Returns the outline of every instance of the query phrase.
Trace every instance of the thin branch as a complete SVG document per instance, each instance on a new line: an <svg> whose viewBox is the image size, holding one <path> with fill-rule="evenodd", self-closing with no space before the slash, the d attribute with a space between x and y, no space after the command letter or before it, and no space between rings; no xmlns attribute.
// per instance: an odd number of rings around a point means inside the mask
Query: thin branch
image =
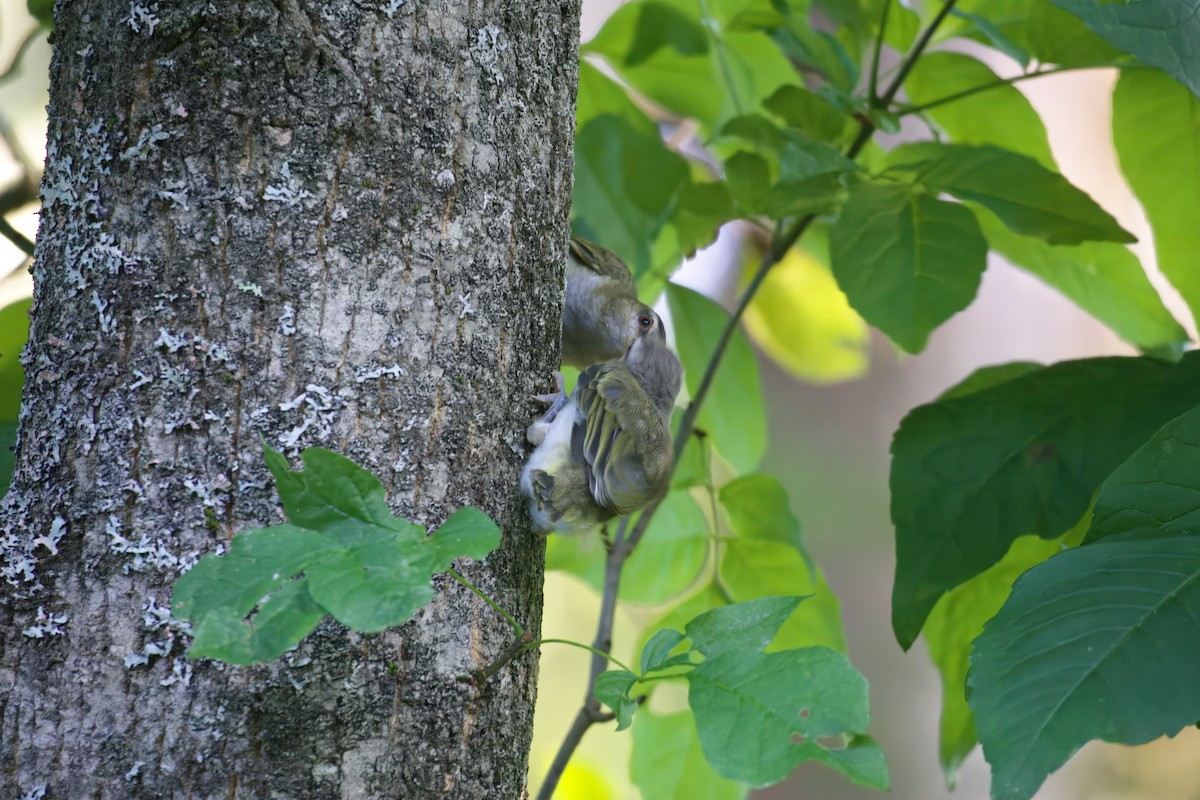
<svg viewBox="0 0 1200 800"><path fill-rule="evenodd" d="M582 643L571 640L556 638L545 638L532 641L525 645L527 649L538 645L552 643L562 644L571 646L588 651L608 662L612 662L626 671L637 674L633 669L608 653Z"/></svg>
<svg viewBox="0 0 1200 800"><path fill-rule="evenodd" d="M28 256L34 257L34 243L17 230L11 226L3 216L0 216L0 234L8 239Z"/></svg>
<svg viewBox="0 0 1200 800"><path fill-rule="evenodd" d="M562 742L537 796L537 800L550 800L572 755L589 728L603 717L593 691L595 679L604 668L611 646L611 636L621 571L626 560L643 536L660 504L661 499L643 509L632 531L628 531L628 517L622 519L606 560L605 579L590 676L585 692L585 700ZM745 289L718 340L696 392L692 397L675 434L673 474L688 439L692 434L699 411L709 391L723 355L746 309L773 266L780 261L816 218L815 213L797 219L785 229L782 219L777 226L769 249L752 279ZM885 107L891 103L910 71L957 0L946 0L945 4L906 55L898 72L879 99L880 106ZM845 152L851 160L857 156L876 130L875 123L868 118L861 120L858 135Z"/></svg>
<svg viewBox="0 0 1200 800"><path fill-rule="evenodd" d="M882 49L887 27L890 8L892 4L891 0L885 0L881 14L880 27L874 43L869 75L868 101L872 106L877 102L878 98L877 88L878 72Z"/></svg>
<svg viewBox="0 0 1200 800"><path fill-rule="evenodd" d="M525 633L524 629L517 621L486 594L479 589L453 569L448 569L448 574L482 599L506 620L513 629L518 639L521 639Z"/></svg>
<svg viewBox="0 0 1200 800"><path fill-rule="evenodd" d="M482 685L494 674L527 649L532 640L530 634L524 633L511 644L488 666L457 677L457 681L471 684L477 687Z"/></svg>
<svg viewBox="0 0 1200 800"><path fill-rule="evenodd" d="M964 98L979 93L1004 86L1008 86L1031 79L1067 72L1092 69L1111 68L1131 68L1139 65L1127 63L1096 64L1081 66L1059 66L1022 74L1009 78L1001 78L936 99L923 104L899 106L895 109L899 117L926 111Z"/></svg>

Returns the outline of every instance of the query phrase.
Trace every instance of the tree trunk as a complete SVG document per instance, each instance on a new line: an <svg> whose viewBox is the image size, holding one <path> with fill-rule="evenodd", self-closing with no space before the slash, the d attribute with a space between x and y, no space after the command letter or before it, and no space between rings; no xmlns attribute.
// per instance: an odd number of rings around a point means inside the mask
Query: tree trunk
<svg viewBox="0 0 1200 800"><path fill-rule="evenodd" d="M396 514L431 526L468 503L489 512L505 529L501 549L466 573L531 631L539 629L543 544L532 533L516 487L534 390L545 390L556 359L570 184L578 19L578 1L250 0L240 3L61 0L56 27L43 213L34 270L36 290L16 475L0 516L0 796L71 797L405 797L515 798L524 794L537 658L523 655L478 690L454 678L486 664L512 641L512 631L489 607L456 584L437 579L438 598L401 630L361 637L327 621L295 650L263 668L232 668L185 658L186 637L168 613L171 586L182 570L244 529L281 521L276 498L261 456L260 438L291 456L314 444L342 452L382 477Z"/></svg>

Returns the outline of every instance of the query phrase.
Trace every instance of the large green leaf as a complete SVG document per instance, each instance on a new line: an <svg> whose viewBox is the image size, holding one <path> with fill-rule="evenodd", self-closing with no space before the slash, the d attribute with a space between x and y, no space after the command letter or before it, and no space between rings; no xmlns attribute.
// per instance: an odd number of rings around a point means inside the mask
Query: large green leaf
<svg viewBox="0 0 1200 800"><path fill-rule="evenodd" d="M1200 269L1196 268L1197 255L1200 251L1200 225L1196 225L1196 211L1200 203L1200 98L1159 71L1140 69L1123 71L1113 94L1113 138L1123 172L1146 212L1154 235L1155 252L1159 267L1179 290L1189 305L1195 318L1200 319Z"/></svg>
<svg viewBox="0 0 1200 800"><path fill-rule="evenodd" d="M325 612L310 596L305 581L285 581L260 602L251 622L245 622L242 617L228 606L222 606L202 617L193 630L194 640L188 654L194 658L212 658L235 664L251 664L279 656L302 639L321 620Z"/></svg>
<svg viewBox="0 0 1200 800"><path fill-rule="evenodd" d="M1119 226L1115 220L1086 194L1072 185L1059 174L1046 168L1030 157L989 145L944 145L925 143L911 148L901 148L893 154L891 161L913 171L915 181L965 200L978 202L996 215L1014 232L1038 238L1055 245L1074 245L1086 241L1135 242L1136 238Z"/></svg>
<svg viewBox="0 0 1200 800"><path fill-rule="evenodd" d="M1171 533L1200 533L1200 406L1196 406L1166 423L1106 479L1096 500L1091 527L1087 535L1087 541L1146 527L1156 527Z"/></svg>
<svg viewBox="0 0 1200 800"><path fill-rule="evenodd" d="M1018 538L1003 559L982 573L943 595L930 614L923 630L931 658L940 674L942 686L942 707L939 730L939 758L948 788L954 788L961 764L978 743L973 716L966 699L966 682L971 644L982 630L985 623L999 611L1017 577L1031 567L1058 553L1062 546L1056 540L1047 541L1034 536Z"/></svg>
<svg viewBox="0 0 1200 800"><path fill-rule="evenodd" d="M1082 516L1096 490L1112 470L1168 420L1200 402L1200 354L1188 354L1175 366L1147 358L1100 358L1059 363L963 396L919 406L907 415L893 439L891 472L892 518L896 527L897 561L892 614L894 631L903 648L911 645L940 596L1001 560L1014 540L1027 533L1049 538L1061 535Z"/></svg>
<svg viewBox="0 0 1200 800"><path fill-rule="evenodd" d="M999 84L994 88L964 97L924 112L956 143L974 145L995 145L1031 157L1043 166L1053 170L1055 166L1044 127L1039 116L1022 92L1010 84ZM951 52L933 52L922 55L904 84L906 93L912 104L922 105L953 96L966 90L998 81L998 76L985 64L967 55Z"/></svg>
<svg viewBox="0 0 1200 800"><path fill-rule="evenodd" d="M630 766L631 779L646 800L740 800L748 794L746 787L718 776L705 759L698 737L693 716L689 711L662 716L643 708L637 715L633 728L633 745Z"/></svg>
<svg viewBox="0 0 1200 800"><path fill-rule="evenodd" d="M708 433L716 449L741 473L752 471L762 459L766 446L766 423L756 359L740 328L734 331L697 420L697 426ZM667 290L677 349L685 369L685 380L689 394L695 395L722 331L728 325L729 315L718 304L687 288L672 283Z"/></svg>
<svg viewBox="0 0 1200 800"><path fill-rule="evenodd" d="M1047 775L1066 761L1081 746L1094 738L1133 745L1176 732L1200 719L1200 681L1196 681L1196 665L1200 663L1200 536L1167 535L1145 530L1103 540L1058 554L1019 577L1008 601L975 642L968 681L980 741L993 772L991 797L997 800L1024 800L1033 796Z"/></svg>
<svg viewBox="0 0 1200 800"><path fill-rule="evenodd" d="M801 596L771 596L712 609L697 616L685 624L684 633L692 644L692 649L711 659L720 655L762 651L771 643L782 626L805 598Z"/></svg>
<svg viewBox="0 0 1200 800"><path fill-rule="evenodd" d="M1097 0L1053 0L1054 4L1078 16L1097 34L1116 47L1135 56L1143 62L1166 72L1191 90L1195 95L1200 95L1200 0L1142 0L1126 3Z"/></svg>
<svg viewBox="0 0 1200 800"><path fill-rule="evenodd" d="M625 600L644 603L661 603L680 595L698 579L704 566L709 548L709 524L691 496L685 491L672 491L664 498L644 536L623 568L620 596Z"/></svg>
<svg viewBox="0 0 1200 800"><path fill-rule="evenodd" d="M907 351L915 353L924 348L930 332L973 300L986 264L987 246L974 215L962 205L946 202L903 185L867 183L854 187L831 234L831 267L853 308Z"/></svg>
<svg viewBox="0 0 1200 800"><path fill-rule="evenodd" d="M796 764L815 759L846 774L854 782L882 789L888 784L887 765L879 746L861 733L870 722L866 681L842 654L820 646L780 652L727 651L707 659L689 675L689 699L705 757L720 775L755 786L766 786L784 780Z"/></svg>
<svg viewBox="0 0 1200 800"><path fill-rule="evenodd" d="M991 248L1013 264L1030 272L1055 288L1109 327L1121 338L1145 351L1176 348L1188 339L1186 332L1166 309L1134 254L1123 245L1102 242L1086 243L1072 247L1055 247L1040 240L1013 233L989 212L982 211L979 219Z"/></svg>

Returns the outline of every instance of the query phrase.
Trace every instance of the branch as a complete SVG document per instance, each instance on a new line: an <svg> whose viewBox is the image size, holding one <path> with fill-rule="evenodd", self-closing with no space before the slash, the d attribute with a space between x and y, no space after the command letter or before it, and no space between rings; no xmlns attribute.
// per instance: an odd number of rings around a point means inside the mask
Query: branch
<svg viewBox="0 0 1200 800"><path fill-rule="evenodd" d="M662 500L643 509L634 528L627 534L629 517L622 519L606 560L604 590L594 646L595 650L584 702L562 742L537 796L537 800L550 800L570 758L591 725L612 717L600 713L600 705L593 692L595 678L603 671L611 643L611 636L621 571L626 560L643 536ZM777 227L769 249L752 279L743 292L719 339L699 385L682 418L675 436L673 473L688 439L693 433L697 416L710 388L725 351L746 309L773 266L778 263L814 221L817 215L809 214L794 221L791 226L785 228L781 222ZM900 69L878 101L878 107L886 107L894 98L902 84L957 0L947 0L942 8L905 56ZM853 159L858 155L876 130L876 125L868 118L862 118L858 134L846 151L846 157Z"/></svg>
<svg viewBox="0 0 1200 800"><path fill-rule="evenodd" d="M26 52L34 42L38 40L39 33L46 34L40 25L36 25L33 29L29 31L19 45L9 65L0 76L0 85L16 77L20 74L18 70L21 61Z"/></svg>
<svg viewBox="0 0 1200 800"><path fill-rule="evenodd" d="M0 216L0 234L8 239L28 256L33 257L34 253L34 243L17 230L11 226L3 216Z"/></svg>
<svg viewBox="0 0 1200 800"><path fill-rule="evenodd" d="M954 93L923 104L900 106L896 108L897 115L902 116L919 113L986 91L1004 86L1008 86L1031 79L1060 73L1092 69L1115 68L1123 69L1138 68L1143 65L1130 62L1116 62L1107 64L1091 64L1083 66L1059 66L1022 74L1009 78L1002 78Z"/></svg>
<svg viewBox="0 0 1200 800"><path fill-rule="evenodd" d="M879 66L883 42L885 37L891 3L891 0L885 0L881 14L880 27L874 43L869 75L868 102L873 105L878 100L877 86Z"/></svg>

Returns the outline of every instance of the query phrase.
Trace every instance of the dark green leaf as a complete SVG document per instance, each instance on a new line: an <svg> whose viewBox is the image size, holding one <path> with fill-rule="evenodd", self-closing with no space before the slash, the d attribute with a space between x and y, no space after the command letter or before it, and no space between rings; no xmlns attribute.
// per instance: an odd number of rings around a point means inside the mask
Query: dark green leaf
<svg viewBox="0 0 1200 800"><path fill-rule="evenodd" d="M732 196L750 216L761 212L767 195L771 188L770 166L763 157L753 153L737 152L725 161L725 168L727 183Z"/></svg>
<svg viewBox="0 0 1200 800"><path fill-rule="evenodd" d="M643 674L653 671L663 669L663 663L669 660L670 651L684 640L684 635L676 629L665 628L656 632L645 645L642 650L640 666Z"/></svg>
<svg viewBox="0 0 1200 800"><path fill-rule="evenodd" d="M721 654L759 652L770 644L782 626L805 598L797 596L772 596L712 609L692 619L683 630L692 644L692 649L711 659Z"/></svg>
<svg viewBox="0 0 1200 800"><path fill-rule="evenodd" d="M951 13L971 23L985 40L995 48L1007 55L1019 64L1024 69L1028 67L1031 58L1028 52L1014 42L994 25L985 17L955 8L951 12Z"/></svg>
<svg viewBox="0 0 1200 800"><path fill-rule="evenodd" d="M630 766L631 779L645 798L656 800L743 800L748 790L740 784L719 777L705 759L698 738L693 715L689 712L659 716L643 708L638 714L633 727L633 745Z"/></svg>
<svg viewBox="0 0 1200 800"><path fill-rule="evenodd" d="M429 538L429 544L434 552L433 568L436 573L446 570L454 559L462 557L482 560L499 545L501 534L499 526L483 512L473 507L463 507L454 512Z"/></svg>
<svg viewBox="0 0 1200 800"><path fill-rule="evenodd" d="M1171 533L1200 533L1200 406L1190 409L1166 423L1145 444L1140 447L1105 480L1096 499L1092 523L1085 539L1089 542L1105 537L1145 527L1155 527Z"/></svg>
<svg viewBox="0 0 1200 800"><path fill-rule="evenodd" d="M613 710L617 718L617 732L630 727L638 704L629 695L629 690L639 677L625 670L610 670L596 676L594 690L596 698Z"/></svg>
<svg viewBox="0 0 1200 800"><path fill-rule="evenodd" d="M286 581L259 604L257 612L249 622L225 605L204 616L193 630L194 640L188 654L194 658L211 658L234 664L251 664L276 658L298 642L314 628L325 613L308 594L305 580Z"/></svg>
<svg viewBox="0 0 1200 800"><path fill-rule="evenodd" d="M1098 0L1053 0L1055 5L1078 16L1094 32L1116 47L1135 56L1144 63L1164 71L1186 86L1196 95L1200 95L1200 16L1200 0L1137 0L1133 2L1102 2Z"/></svg>
<svg viewBox="0 0 1200 800"><path fill-rule="evenodd" d="M1019 800L1032 797L1046 777L1090 739L1137 745L1163 735L1171 736L1200 719L1200 683L1196 679L1196 666L1200 661L1200 536L1162 536L1153 530L1109 538L1056 555L1019 577L1008 600L975 642L968 679L970 699L984 753L993 770L992 797Z"/></svg>
<svg viewBox="0 0 1200 800"><path fill-rule="evenodd" d="M978 743L973 716L966 699L966 679L972 642L981 632L986 621L995 615L1009 595L1012 584L1021 573L1061 550L1058 540L1047 541L1034 536L1018 538L1001 561L943 596L930 614L924 628L924 634L931 658L940 674L942 685L942 709L939 730L939 758L948 788L954 788L961 764Z"/></svg>
<svg viewBox="0 0 1200 800"><path fill-rule="evenodd" d="M1200 249L1200 225L1196 224L1195 210L1200 207L1200 150L1195 146L1200 130L1200 98L1157 70L1136 69L1122 72L1113 94L1113 139L1124 174L1146 213L1154 235L1154 249L1158 265L1187 301L1194 318L1200 319L1200 271L1196 267L1196 256Z"/></svg>
<svg viewBox="0 0 1200 800"><path fill-rule="evenodd" d="M841 180L841 175L836 173L826 173L806 179L786 181L782 181L772 188L763 205L765 213L775 219L792 216L833 213L843 204L847 196L847 191Z"/></svg>
<svg viewBox="0 0 1200 800"><path fill-rule="evenodd" d="M740 472L752 471L761 460L766 448L766 425L757 365L753 352L740 330L735 329L697 421L697 426L707 432L714 447ZM685 370L685 380L688 392L694 396L722 331L728 324L729 314L714 302L689 289L671 283L667 290L678 351Z"/></svg>
<svg viewBox="0 0 1200 800"><path fill-rule="evenodd" d="M974 297L986 262L987 246L973 214L961 205L942 201L904 186L884 184L862 184L852 188L841 215L831 232L831 265L835 276L854 309L910 353L922 350L931 331L955 313L966 307Z"/></svg>
<svg viewBox="0 0 1200 800"><path fill-rule="evenodd" d="M1011 362L1005 364L986 366L975 371L962 381L943 392L937 399L939 402L958 398L993 386L1031 372L1043 369L1044 365L1033 362Z"/></svg>
<svg viewBox="0 0 1200 800"><path fill-rule="evenodd" d="M819 646L770 654L738 650L722 652L701 663L689 677L689 701L706 758L720 775L758 787L783 781L796 764L815 759L843 772L856 782L882 789L887 786L887 770L881 750L871 741L857 737L870 722L866 681L840 653ZM826 746L831 738L843 747Z"/></svg>
<svg viewBox="0 0 1200 800"><path fill-rule="evenodd" d="M1047 169L1031 158L992 146L922 144L913 154L914 163L910 162L915 181L965 200L977 201L994 213L1014 232L1043 239L1051 244L1072 245L1085 241L1135 242L1136 238L1120 227L1113 218L1088 196L1057 173ZM893 163L904 164L905 158L902 148L893 156Z"/></svg>
<svg viewBox="0 0 1200 800"><path fill-rule="evenodd" d="M1043 0L965 0L958 5L961 10L980 15L990 21L1001 34L1041 63L1076 67L1111 63L1129 58L1088 29L1079 18ZM975 37L987 41L986 33ZM953 25L943 25L944 30L952 29Z"/></svg>
<svg viewBox="0 0 1200 800"><path fill-rule="evenodd" d="M51 30L54 28L54 0L27 0L27 8L30 14L44 27Z"/></svg>
<svg viewBox="0 0 1200 800"><path fill-rule="evenodd" d="M1047 539L1061 535L1081 517L1105 477L1168 420L1200 401L1200 354L1188 354L1175 366L1147 358L1100 358L1060 363L958 398L930 403L909 412L893 439L891 476L892 518L896 527L897 563L893 597L893 628L902 647L910 646L937 600L947 591L998 563L1018 536L1033 533Z"/></svg>
<svg viewBox="0 0 1200 800"><path fill-rule="evenodd" d="M631 44L625 55L624 63L631 67L639 65L648 60L661 48L668 47L685 56L705 54L708 50L708 37L699 21L665 4L653 2L639 2L632 5L636 18Z"/></svg>
<svg viewBox="0 0 1200 800"><path fill-rule="evenodd" d="M29 328L29 311L32 301L29 297L10 304L0 309L0 420L16 420L20 411L21 397L24 378L24 371L19 359L22 350L28 338Z"/></svg>
<svg viewBox="0 0 1200 800"><path fill-rule="evenodd" d="M829 174L841 174L858 170L857 164L843 155L839 150L824 142L818 141L805 141L801 135L790 133L786 134L786 142L780 153L780 180L786 182L795 182Z"/></svg>

